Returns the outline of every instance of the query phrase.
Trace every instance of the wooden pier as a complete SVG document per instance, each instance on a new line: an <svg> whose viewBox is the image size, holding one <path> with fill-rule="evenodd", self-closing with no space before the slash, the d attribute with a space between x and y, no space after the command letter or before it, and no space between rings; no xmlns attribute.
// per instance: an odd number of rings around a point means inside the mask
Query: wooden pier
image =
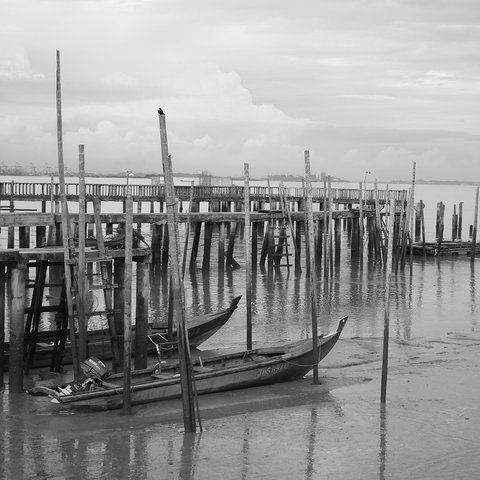
<svg viewBox="0 0 480 480"><path fill-rule="evenodd" d="M0 305L0 331L5 334L5 302L9 300L10 321L9 325L11 388L22 390L22 376L33 360L41 314L55 312L60 353L52 361L52 369L61 368L61 349L70 333L66 327L65 290L63 267L62 216L59 212L60 187L53 183L0 183L0 229L7 228L7 235L0 245ZM189 269L208 272L215 260L219 274L239 268L245 260L234 256L236 238L244 239L245 223L245 188L238 186L175 186L177 222L185 225L185 244L190 250ZM318 267L328 277L332 264L340 265L342 232L348 232L351 257L358 257L363 254L365 238L368 234L368 254L381 264L384 258L385 236L382 214L387 198L386 191L336 188L312 188L314 235L314 253ZM249 187L250 257L252 271L266 267L268 272L293 267L296 275L303 273L307 255L305 203L304 189L280 187ZM102 275L100 285L107 297L105 310L97 313L112 317L111 329L112 351L121 345L123 328L123 290L125 267L125 251L121 244L99 243L99 236L106 239L120 236L125 220L126 185L86 184L86 207L92 204L94 212L82 214L88 247L85 251L85 263L87 275L95 276L94 264ZM167 279L170 250L165 190L163 185L132 185L132 200L138 204L133 219L138 238L148 237L149 244L138 242L133 251L132 258L136 264L137 280L136 324L145 335L135 335L135 342L145 339L148 319L148 297L152 275ZM398 227L395 232L401 232L406 210L407 191L391 192L395 199ZM72 203L80 200L79 185L66 183L65 188L66 199ZM56 305L43 305L44 293L56 288L63 291ZM78 236L79 214L68 214L74 236ZM102 202L118 202L117 212L102 212ZM134 367L142 368L147 358L138 358ZM30 206L38 204L38 211L26 210L25 201ZM135 352L145 351L145 347L138 343ZM142 211L145 203L151 204L148 212ZM35 280L29 278L31 268L35 271ZM78 263L78 254L73 252L73 262ZM401 251L400 240L395 239L395 245ZM202 246L203 260L198 259Z"/></svg>

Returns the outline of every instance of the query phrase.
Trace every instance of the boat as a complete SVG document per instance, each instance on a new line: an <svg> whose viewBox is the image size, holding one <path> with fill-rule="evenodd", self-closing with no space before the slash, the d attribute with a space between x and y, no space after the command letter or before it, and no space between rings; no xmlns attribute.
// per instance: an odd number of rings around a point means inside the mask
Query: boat
<svg viewBox="0 0 480 480"><path fill-rule="evenodd" d="M313 339L306 339L295 342L276 346L262 346L249 350L237 352L214 354L210 356L202 351L192 363L196 392L202 394L259 386L295 380L304 377L313 367ZM96 410L105 410L121 408L123 403L123 374L108 374L104 364L96 359L90 359L89 364L84 363L82 376L70 383L57 386L38 385L28 391L33 395L48 395L52 401L68 408L84 408ZM132 405L136 405L176 398L182 396L178 363L169 365L158 363L154 368L135 371L131 372L130 400ZM342 317L335 331L318 337L318 361L322 360L333 348L340 336L348 317Z"/></svg>
<svg viewBox="0 0 480 480"><path fill-rule="evenodd" d="M196 348L217 332L221 327L225 325L235 311L242 296L241 294L232 300L228 308L211 313L200 315L186 319L186 323L190 347ZM149 353L157 353L159 348L163 351L176 351L178 342L177 329L173 328L171 341L168 337L168 326L166 322L152 324L149 328L149 338L153 341L148 344ZM35 350L30 368L46 367L51 365L54 346L54 339L57 333L53 331L40 331L38 335ZM102 360L108 360L112 358L110 338L110 333L108 329L100 329L87 332L87 341L88 355L96 357ZM72 362L70 343L67 341L63 357L63 364L67 364ZM5 364L8 365L9 354L7 341L5 345Z"/></svg>

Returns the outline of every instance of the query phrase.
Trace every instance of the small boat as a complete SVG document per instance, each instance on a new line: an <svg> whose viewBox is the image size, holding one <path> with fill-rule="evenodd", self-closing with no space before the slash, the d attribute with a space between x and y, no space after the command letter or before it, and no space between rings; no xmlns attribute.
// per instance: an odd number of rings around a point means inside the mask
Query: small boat
<svg viewBox="0 0 480 480"><path fill-rule="evenodd" d="M242 295L239 295L232 300L228 308L186 319L186 323L190 345L192 349L197 347L217 332L230 318L237 307ZM148 344L149 353L154 353L160 349L166 351L170 350L175 351L178 343L177 330L173 328L171 341L168 340L168 327L167 322L157 323L151 325L149 329L149 337L153 342ZM91 330L87 334L88 355L107 360L112 358L109 329ZM34 355L30 368L45 367L51 365L53 350L53 340L57 332L45 332L38 332ZM70 345L69 341L65 347L63 359L64 364L72 363ZM5 345L5 364L8 365L9 354L8 349L8 341ZM154 344L158 345L157 350Z"/></svg>
<svg viewBox="0 0 480 480"><path fill-rule="evenodd" d="M203 358L197 357L192 363L197 394L204 394L235 389L259 386L300 379L313 368L313 343L312 338L278 346L268 346L240 352L215 355ZM72 382L58 386L36 386L28 391L33 395L48 395L54 402L66 407L80 407L99 410L122 408L123 399L123 374L109 375L103 363L94 359L89 359L88 363L84 363L82 367L84 374ZM181 393L180 377L178 364L164 365L158 364L152 369L132 371L130 397L132 405L142 404L180 397ZM320 335L318 339L318 361L322 360L334 347L347 321L347 316L339 320L336 331L325 335Z"/></svg>

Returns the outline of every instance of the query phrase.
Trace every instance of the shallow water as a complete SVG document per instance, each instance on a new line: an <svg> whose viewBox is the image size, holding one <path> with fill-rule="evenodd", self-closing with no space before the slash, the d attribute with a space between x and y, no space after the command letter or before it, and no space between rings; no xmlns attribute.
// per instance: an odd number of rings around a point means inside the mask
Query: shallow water
<svg viewBox="0 0 480 480"><path fill-rule="evenodd" d="M363 266L350 260L345 237L341 260L328 284L321 276L317 281L319 331L332 330L341 316L350 315L340 342L320 366L321 386L311 385L311 379L268 387L200 397L200 408L204 432L184 435L181 408L177 401L134 408L130 418L118 412L96 413L70 412L59 409L45 398L0 394L0 479L96 479L100 478L165 479L349 479L475 479L480 468L480 413L478 372L480 367L480 338L478 322L480 268L477 259L473 267L468 257L414 258L411 270L409 265L392 279L389 315L390 323L390 348L387 408L381 408L379 401L382 343L386 310L384 273L365 259ZM304 271L300 277L286 272L270 274L260 269L252 280L253 341L271 342L311 337L311 319L308 280ZM218 275L212 258L212 271L205 275L199 270L185 278L186 308L188 314L204 313L227 306L233 297L246 292L245 268ZM230 322L203 345L202 349L244 345L246 341L246 305L244 296ZM164 318L167 312L167 289L165 283L153 283L151 319ZM242 244L238 241L235 258L243 266Z"/></svg>
<svg viewBox="0 0 480 480"><path fill-rule="evenodd" d="M0 478L91 479L105 478L166 479L261 479L265 478L394 479L471 479L480 467L480 444L477 433L480 426L478 370L480 366L480 335L478 331L478 264L472 267L468 257L415 259L411 276L409 267L392 282L390 316L390 369L387 406L383 412L379 403L381 343L385 310L383 273L366 265L361 269L345 264L336 273L331 287L322 282L318 285L320 330L331 330L339 317L347 313L350 317L339 344L320 366L322 385L313 387L310 379L288 384L201 397L200 408L204 432L183 435L181 408L177 401L134 408L131 418L117 412L91 413L63 411L43 398L2 394L0 449ZM254 341L293 340L309 336L311 329L306 276L273 275L259 271L253 286ZM222 281L199 274L186 279L186 301L188 312L211 310L226 305L233 296L244 293L245 277L241 270L228 273ZM243 300L229 323L201 347L206 349L245 343L246 306ZM152 315L162 314L166 304L152 305Z"/></svg>

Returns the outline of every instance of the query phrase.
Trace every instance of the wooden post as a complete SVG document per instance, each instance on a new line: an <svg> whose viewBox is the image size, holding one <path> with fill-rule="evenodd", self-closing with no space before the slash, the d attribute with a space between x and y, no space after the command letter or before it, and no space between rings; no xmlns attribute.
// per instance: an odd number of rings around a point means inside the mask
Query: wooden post
<svg viewBox="0 0 480 480"><path fill-rule="evenodd" d="M4 363L5 347L5 270L6 268L4 264L0 264L0 392L4 387L4 373L5 367Z"/></svg>
<svg viewBox="0 0 480 480"><path fill-rule="evenodd" d="M253 273L254 275L257 270L258 247L258 222L253 222L252 225L252 246L251 257L252 275Z"/></svg>
<svg viewBox="0 0 480 480"><path fill-rule="evenodd" d="M363 256L364 236L364 219L363 206L364 208L363 190L364 186L362 182L360 182L359 203L359 258L362 265L363 261Z"/></svg>
<svg viewBox="0 0 480 480"><path fill-rule="evenodd" d="M443 241L444 227L444 218L445 206L442 201L441 203L440 201L439 208L439 218L438 239L438 252L440 255L441 246Z"/></svg>
<svg viewBox="0 0 480 480"><path fill-rule="evenodd" d="M223 276L225 268L225 245L226 227L225 222L221 222L219 226L219 230L218 251L218 271L220 276Z"/></svg>
<svg viewBox="0 0 480 480"><path fill-rule="evenodd" d="M245 224L245 252L246 274L246 291L247 313L247 336L246 340L247 346L247 350L252 350L252 285L250 240L251 236L250 221L250 198L249 175L249 164L244 162L244 202Z"/></svg>
<svg viewBox="0 0 480 480"><path fill-rule="evenodd" d="M175 306L175 319L178 331L178 344L181 388L182 392L182 400L184 423L185 431L196 432L196 424L194 402L194 384L193 371L191 363L188 336L185 321L183 282L181 277L180 266L180 259L178 239L178 224L176 221L175 197L171 161L168 151L167 137L165 116L162 110L158 110L159 118L162 159L165 181L165 190L167 210L167 219L171 238L172 236L171 249L171 267Z"/></svg>
<svg viewBox="0 0 480 480"><path fill-rule="evenodd" d="M420 214L422 242L423 248L423 256L426 256L426 239L425 228L424 211L425 203L424 205L423 200L420 200Z"/></svg>
<svg viewBox="0 0 480 480"><path fill-rule="evenodd" d="M196 264L198 253L199 246L200 242L201 229L202 223L200 222L195 222L194 236L191 253L189 268L190 272L194 272L196 269Z"/></svg>
<svg viewBox="0 0 480 480"><path fill-rule="evenodd" d="M77 280L78 290L77 303L78 323L79 345L79 361L84 361L87 357L87 320L85 314L86 297L85 258L85 223L86 201L85 172L84 145L79 144L79 216L78 227L79 231L78 236L78 276Z"/></svg>
<svg viewBox="0 0 480 480"><path fill-rule="evenodd" d="M152 237L151 241L152 263L152 268L155 273L161 270L162 258L161 250L162 242L162 236L163 230L161 225L154 223L151 230L152 232L151 237Z"/></svg>
<svg viewBox="0 0 480 480"><path fill-rule="evenodd" d="M381 389L381 402L382 404L386 403L386 394L388 370L389 325L390 313L390 288L392 272L393 237L393 230L395 211L395 202L393 192L390 192L389 201L389 208L390 208L387 227L388 239L387 256L385 266L386 273L385 274L385 306L384 325L383 348L382 366Z"/></svg>
<svg viewBox="0 0 480 480"><path fill-rule="evenodd" d="M127 188L125 224L125 269L124 292L124 318L123 367L123 413L128 415L131 411L131 356L132 352L131 345L131 340L132 282L132 259L133 237L133 203L130 184Z"/></svg>
<svg viewBox="0 0 480 480"><path fill-rule="evenodd" d="M329 225L328 224L328 206L327 183L327 177L325 175L324 180L323 210L323 257L324 279L328 279L329 268L328 267L328 241L327 241ZM313 215L312 217L312 229L313 227ZM310 192L312 190L310 184ZM313 205L312 210L313 212Z"/></svg>
<svg viewBox="0 0 480 480"><path fill-rule="evenodd" d="M210 269L210 262L211 250L213 230L213 224L210 222L205 222L204 233L204 246L203 253L202 270L204 273L208 273Z"/></svg>
<svg viewBox="0 0 480 480"><path fill-rule="evenodd" d="M124 298L125 294L124 290L125 284L125 258L114 258L113 282L115 286L113 293L114 329L117 336L117 341L119 357L118 359L120 368L123 363L122 361L123 355L123 350L120 345L123 345L124 319Z"/></svg>
<svg viewBox="0 0 480 480"><path fill-rule="evenodd" d="M415 211L415 223L414 236L415 242L416 242L420 241L421 235L421 225L420 208L421 203L419 202Z"/></svg>
<svg viewBox="0 0 480 480"><path fill-rule="evenodd" d="M452 241L454 241L457 239L458 223L457 206L458 205L454 204L454 210L452 216L452 224L451 222L452 228Z"/></svg>
<svg viewBox="0 0 480 480"><path fill-rule="evenodd" d="M72 292L72 275L70 261L72 256L75 254L74 249L73 240L71 236L67 201L66 197L63 151L62 116L61 107L60 57L60 52L57 50L56 54L57 58L56 85L57 125L58 163L60 190L62 225L62 234L64 253L64 264L65 286L67 301L68 320L70 332L73 369L75 378L80 374L79 357L78 357L73 303Z"/></svg>
<svg viewBox="0 0 480 480"><path fill-rule="evenodd" d="M192 181L191 184L190 195L189 208L186 225L185 240L183 255L182 266L182 278L184 278L185 271L186 267L186 261L190 231L190 216L192 209L193 203L194 185L194 181Z"/></svg>
<svg viewBox="0 0 480 480"><path fill-rule="evenodd" d="M229 240L227 249L226 260L226 269L235 269L240 267L240 266L233 257L235 240L237 229L237 222L232 222L229 235Z"/></svg>
<svg viewBox="0 0 480 480"><path fill-rule="evenodd" d="M17 263L11 270L11 298L10 321L10 337L9 346L10 350L9 367L9 387L11 393L23 393L24 344L24 326L25 304L25 275L27 267L25 263Z"/></svg>
<svg viewBox="0 0 480 480"><path fill-rule="evenodd" d="M319 381L318 372L318 365L319 357L318 352L318 337L317 314L317 285L315 261L314 246L313 223L312 196L312 188L310 170L310 161L309 152L307 149L304 153L305 157L305 170L306 192L307 227L309 250L309 260L310 266L309 270L311 311L312 329L313 359L313 383L317 385Z"/></svg>
<svg viewBox="0 0 480 480"><path fill-rule="evenodd" d="M472 234L472 238L471 259L471 263L473 264L475 259L476 253L476 249L477 227L478 216L479 198L479 188L477 185L476 194L475 205L474 220Z"/></svg>
<svg viewBox="0 0 480 480"><path fill-rule="evenodd" d="M9 226L7 236L8 234L7 241L7 248L14 248L15 244L15 227L13 226ZM10 212L14 212L15 208L14 207L14 201L13 197L14 187L14 181L12 181L11 184L11 195L9 205L9 210Z"/></svg>
<svg viewBox="0 0 480 480"><path fill-rule="evenodd" d="M135 327L135 363L134 368L137 369L147 368L147 362L148 358L147 354L148 342L148 319L149 311L150 289L150 258L144 258L143 260L136 263L137 267L136 271L137 275L136 292L136 304Z"/></svg>
<svg viewBox="0 0 480 480"><path fill-rule="evenodd" d="M457 233L457 237L459 241L461 241L462 233L463 213L463 203L465 202L459 202L459 209L458 220L457 229L458 227Z"/></svg>
<svg viewBox="0 0 480 480"><path fill-rule="evenodd" d="M416 175L416 161L413 162L412 177L411 198L410 203L410 207L409 214L411 218L410 225L410 232L409 236L410 248L410 273L413 274L413 246L414 224L414 214L413 216L414 208L415 195Z"/></svg>

